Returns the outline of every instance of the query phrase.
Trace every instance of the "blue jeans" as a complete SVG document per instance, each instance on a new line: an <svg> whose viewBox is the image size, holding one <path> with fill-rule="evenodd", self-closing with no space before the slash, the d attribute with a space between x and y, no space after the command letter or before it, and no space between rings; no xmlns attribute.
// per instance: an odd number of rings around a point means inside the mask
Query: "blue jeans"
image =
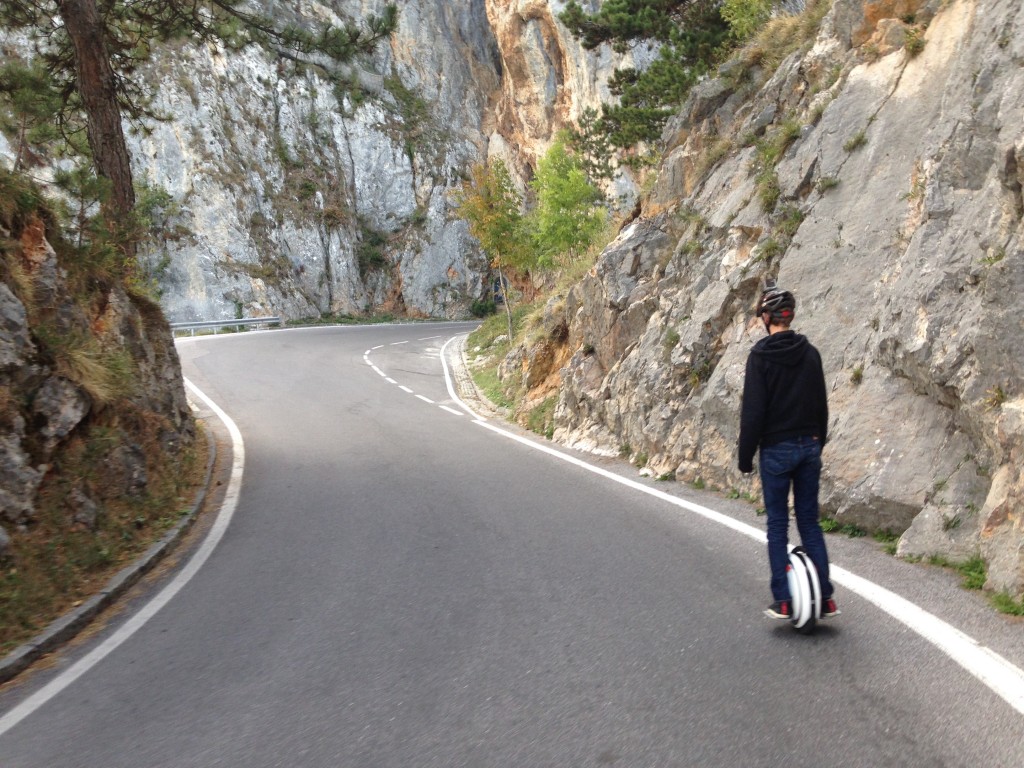
<svg viewBox="0 0 1024 768"><path fill-rule="evenodd" d="M790 600L790 596L786 572L788 564L789 493L792 486L795 518L802 545L817 568L823 599L833 596L833 588L829 579L829 563L824 537L820 527L818 498L822 448L820 440L809 436L790 439L774 445L760 447L759 466L767 518L768 555L771 572L771 589L774 601Z"/></svg>

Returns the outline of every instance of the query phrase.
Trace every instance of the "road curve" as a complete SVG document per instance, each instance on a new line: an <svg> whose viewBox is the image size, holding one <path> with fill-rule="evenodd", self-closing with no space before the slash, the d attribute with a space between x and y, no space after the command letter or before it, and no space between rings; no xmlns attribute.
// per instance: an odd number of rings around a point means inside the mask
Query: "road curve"
<svg viewBox="0 0 1024 768"><path fill-rule="evenodd" d="M105 657L0 735L0 768L363 766L1008 766L1024 765L1024 716L932 644L852 592L839 594L844 615L807 638L760 616L767 597L764 545L729 528L512 440L477 422L448 391L440 358L441 346L467 325L432 324L269 331L182 342L179 347L187 377L229 415L244 441L245 467L233 516L205 561L161 608ZM113 619L106 628L0 695L0 714L13 711L124 627ZM829 537L844 565L898 583L904 565ZM945 595L968 601L936 575L924 575L910 596L941 613ZM1009 653L1016 626L969 606L970 617ZM675 496L687 489L657 484ZM701 504L730 505L708 496Z"/></svg>

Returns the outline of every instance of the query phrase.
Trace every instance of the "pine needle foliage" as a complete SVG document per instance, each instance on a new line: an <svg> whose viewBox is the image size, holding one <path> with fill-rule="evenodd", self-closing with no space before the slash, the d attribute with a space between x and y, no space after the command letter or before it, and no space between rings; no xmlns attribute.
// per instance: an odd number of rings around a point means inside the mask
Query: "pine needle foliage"
<svg viewBox="0 0 1024 768"><path fill-rule="evenodd" d="M641 44L658 45L658 55L646 69L623 68L615 72L609 83L611 92L618 97L618 103L602 105L601 126L611 144L619 149L628 149L638 144L658 140L665 122L695 83L711 69L719 52L728 40L730 27L722 17L718 0L608 0L593 14L585 12L576 0L572 0L559 17L588 50L608 43L619 53Z"/></svg>
<svg viewBox="0 0 1024 768"><path fill-rule="evenodd" d="M60 97L50 80L44 67L38 61L27 64L17 60L9 60L0 65L0 130L13 139L14 156L13 171L19 171L29 167L32 163L36 147L45 145L57 139L55 119L61 108Z"/></svg>
<svg viewBox="0 0 1024 768"><path fill-rule="evenodd" d="M81 106L75 96L78 89L74 44L61 20L66 5L95 5L101 24L98 31L115 75L115 89L122 112L129 118L154 117L147 109L149 94L145 86L135 78L139 66L149 60L156 46L167 41L190 39L197 42L222 41L232 48L239 49L252 44L262 45L282 58L315 63L348 62L358 55L372 52L378 42L392 33L397 25L397 6L388 4L380 16L369 15L361 25L351 22L338 27L324 22L307 28L293 23L280 24L271 17L249 11L244 0L74 0L70 3L54 0L5 0L0 9L0 22L3 26L28 32L35 45L38 61L42 62L63 100L65 109L71 111Z"/></svg>

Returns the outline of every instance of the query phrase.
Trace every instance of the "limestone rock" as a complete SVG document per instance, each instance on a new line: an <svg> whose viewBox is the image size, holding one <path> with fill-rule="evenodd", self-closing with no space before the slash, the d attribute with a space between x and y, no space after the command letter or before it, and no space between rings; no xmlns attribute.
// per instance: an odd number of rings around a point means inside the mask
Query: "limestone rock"
<svg viewBox="0 0 1024 768"><path fill-rule="evenodd" d="M72 523L88 530L95 530L99 519L100 509L96 502L91 499L80 487L76 487L71 490L66 500Z"/></svg>
<svg viewBox="0 0 1024 768"><path fill-rule="evenodd" d="M97 488L99 495L104 499L112 499L120 497L138 497L144 492L148 481L145 453L139 445L131 443L115 446L101 463Z"/></svg>
<svg viewBox="0 0 1024 768"><path fill-rule="evenodd" d="M43 473L32 465L31 458L22 445L24 434L23 429L0 435L0 517L6 521L18 525L23 524L34 517L34 501Z"/></svg>
<svg viewBox="0 0 1024 768"><path fill-rule="evenodd" d="M609 97L605 82L622 56L584 51L555 17L560 4L534 1L450 3L443 0L419 0L401 4L398 30L370 61L361 62L351 74L358 85L344 89L311 69L299 72L252 46L239 52L211 46L159 51L143 76L158 86L154 110L175 117L130 137L135 176L171 194L162 236L142 256L161 288L163 307L171 320L221 319L272 314L290 319L337 313L389 312L426 317L465 318L473 301L485 296L489 266L464 224L453 215L450 194L471 164L488 155L504 158L518 178L526 180L557 131ZM313 19L361 18L365 3L310 3L281 8L301 24ZM610 191L615 196L636 194L629 174L621 174ZM650 56L643 48L632 57Z"/></svg>
<svg viewBox="0 0 1024 768"><path fill-rule="evenodd" d="M18 366L19 362L32 353L32 345L24 306L4 283L0 283L0 371L9 370Z"/></svg>
<svg viewBox="0 0 1024 768"><path fill-rule="evenodd" d="M180 367L166 319L159 308L140 296L131 297L119 284L97 280L87 283L93 291L87 298L71 292L66 268L47 238L41 217L29 214L16 224L0 221L19 246L5 253L7 274L16 273L17 278L0 284L0 506L0 519L11 525L11 537L37 522L36 499L44 483L78 482L77 491L68 497L69 521L92 529L102 511L93 481L109 495L137 495L145 489L147 461L173 462L194 438L194 424L185 398ZM110 349L129 356L134 375L130 388L106 392L107 400L90 395L90 377L102 376L113 358L103 354ZM94 446L96 455L108 451L95 480L79 477L80 457L97 435L104 436ZM111 447L111 435L124 441ZM55 332L60 337L56 345L50 338Z"/></svg>
<svg viewBox="0 0 1024 768"><path fill-rule="evenodd" d="M734 467L744 360L762 331L749 313L763 279L775 279L798 295L796 330L806 333L822 353L830 395L831 419L822 490L823 510L844 522L901 533L900 552L965 557L980 551L988 561L990 587L1024 592L1024 532L1019 510L1024 502L1024 425L1019 415L1020 382L1024 380L1024 241L1020 148L1024 139L1024 75L1019 63L1024 44L1017 5L987 0L954 2L837 0L808 52L793 56L738 108L730 105L733 77L698 88L667 131L665 164L637 219L605 250L592 273L571 290L567 301L572 358L564 368L561 401L556 411L556 436L574 445L601 448L626 444L649 455L651 466L672 466L683 480L699 476L716 486L756 490ZM765 211L751 168L755 149L742 147L742 137L754 129L771 138L786 119L804 126L774 167L781 198ZM924 46L912 57L897 45L911 16L924 32ZM653 250L671 255L660 269L634 254L651 253L654 230L662 231L667 242ZM724 140L733 149L709 164L703 158ZM626 323L629 307L649 306ZM679 212L672 228L663 224L672 210Z"/></svg>
<svg viewBox="0 0 1024 768"><path fill-rule="evenodd" d="M36 393L32 403L33 412L39 424L39 433L43 439L47 454L78 425L90 410L90 400L80 389L63 377L54 376L49 378Z"/></svg>

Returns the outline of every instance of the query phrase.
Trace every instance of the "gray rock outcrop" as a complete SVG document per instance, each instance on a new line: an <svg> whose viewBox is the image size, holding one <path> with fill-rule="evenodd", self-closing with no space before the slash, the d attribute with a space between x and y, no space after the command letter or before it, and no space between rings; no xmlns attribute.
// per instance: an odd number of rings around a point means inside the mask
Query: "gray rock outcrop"
<svg viewBox="0 0 1024 768"><path fill-rule="evenodd" d="M395 41L340 84L313 67L301 71L253 46L239 52L204 46L158 53L146 77L159 87L155 110L172 118L131 139L135 175L172 196L162 238L149 249L147 262L162 291L162 303L172 321L275 314L288 318L379 312L445 317L463 316L472 300L481 296L487 267L462 223L450 217L447 194L485 142L481 127L489 93L497 87L496 52L479 2L458 5L426 0L403 6ZM313 2L304 6L304 18L339 19L330 6ZM379 9L379 3L347 3L356 16Z"/></svg>
<svg viewBox="0 0 1024 768"><path fill-rule="evenodd" d="M1024 148L1024 28L1020 3L997 0L866 4L856 0L836 0L818 35L753 90L742 59L730 65L720 79L702 84L667 131L668 153L638 220L623 231L565 302L573 356L564 370L555 437L581 447L617 454L623 445L649 456L652 469L726 488L754 490L735 468L739 404L746 354L763 331L750 315L763 280L775 279L798 295L797 327L819 347L825 361L832 417L823 486L823 507L840 522L901 533L900 554L984 555L991 589L1024 592L1024 479L1022 475L1024 358L1022 152Z"/></svg>
<svg viewBox="0 0 1024 768"><path fill-rule="evenodd" d="M464 223L453 216L449 195L472 164L490 156L502 157L522 182L560 129L607 96L606 79L621 56L584 52L555 18L554 4L533 0L516 2L419 0L401 4L398 31L340 85L315 68L300 70L254 47L241 51L187 47L159 52L145 77L157 87L156 112L170 117L130 139L136 177L170 194L160 237L145 251L144 260L162 292L161 302L172 321L275 314L290 319L337 313L357 315L379 313L446 318L467 317L472 302L487 295L489 265ZM303 3L295 20L355 18L380 10L383 2L313 3ZM613 191L626 195L636 191L628 174L616 180Z"/></svg>
<svg viewBox="0 0 1024 768"><path fill-rule="evenodd" d="M63 482L71 485L65 494L69 523L95 528L104 500L141 494L147 484L147 462L170 462L194 440L194 425L185 397L179 363L163 312L142 297L130 297L119 283L104 285L93 275L88 288L70 286L68 273L47 237L45 222L37 213L27 213L12 222L0 221L0 235L9 240L0 263L0 486L0 557L11 544L11 531L28 530L39 522L38 494L45 483L58 490Z"/></svg>

